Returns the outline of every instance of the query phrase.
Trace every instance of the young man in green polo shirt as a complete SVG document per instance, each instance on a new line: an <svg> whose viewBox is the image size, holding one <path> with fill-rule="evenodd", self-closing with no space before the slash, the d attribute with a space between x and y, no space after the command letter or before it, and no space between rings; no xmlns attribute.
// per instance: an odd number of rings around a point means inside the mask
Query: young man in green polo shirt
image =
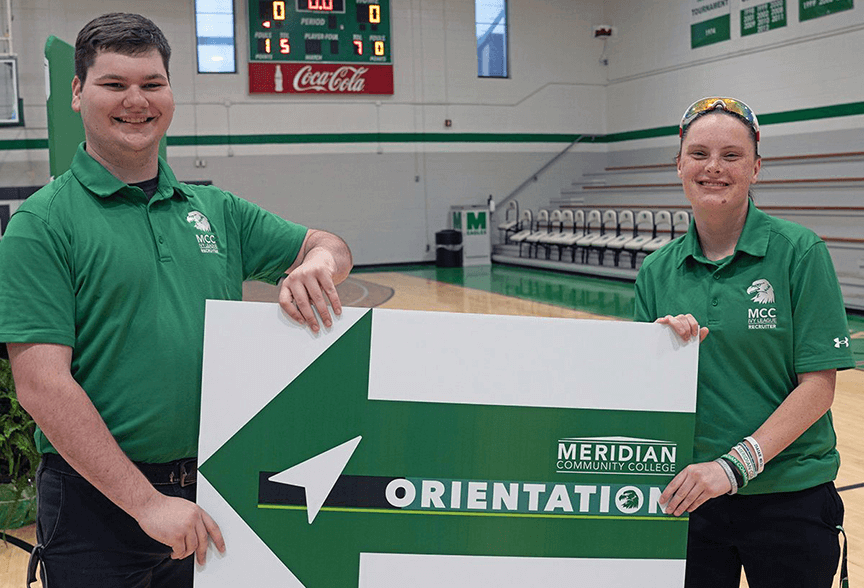
<svg viewBox="0 0 864 588"><path fill-rule="evenodd" d="M218 526L194 501L205 299L240 299L243 280L281 281L279 300L285 312L317 333L320 329L313 307L327 328L342 309L334 286L346 278L353 264L347 246L336 235L295 225L215 187L181 185L158 153L158 144L171 122L174 106L168 70L170 47L158 27L138 14L108 14L91 21L78 35L72 108L81 113L86 139L75 156L70 170L28 199L10 221L0 248L0 342L7 342L19 399L38 424L37 443L45 455L37 477L39 504L36 557L43 561L43 576L48 585L69 587L192 586L193 554L203 564L210 539L221 552L226 548Z"/></svg>

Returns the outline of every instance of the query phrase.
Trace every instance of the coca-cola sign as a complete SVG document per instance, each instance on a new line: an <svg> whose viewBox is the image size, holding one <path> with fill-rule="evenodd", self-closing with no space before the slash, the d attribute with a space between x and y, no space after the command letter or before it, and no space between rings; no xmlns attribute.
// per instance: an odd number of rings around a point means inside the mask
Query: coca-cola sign
<svg viewBox="0 0 864 588"><path fill-rule="evenodd" d="M304 65L295 75L293 81L293 89L297 92L315 91L320 92L341 92L362 93L365 86L364 74L368 72L368 68L344 65L333 71L313 70L312 65Z"/></svg>
<svg viewBox="0 0 864 588"><path fill-rule="evenodd" d="M271 63L249 62L249 93L294 93L317 94L393 94L393 80L392 65L382 65L370 64L358 65L323 63Z"/></svg>

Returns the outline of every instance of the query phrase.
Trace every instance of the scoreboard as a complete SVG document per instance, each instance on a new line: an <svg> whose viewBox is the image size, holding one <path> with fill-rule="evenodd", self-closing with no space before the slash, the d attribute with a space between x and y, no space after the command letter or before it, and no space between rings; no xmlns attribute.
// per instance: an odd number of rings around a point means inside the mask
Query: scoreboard
<svg viewBox="0 0 864 588"><path fill-rule="evenodd" d="M393 94L389 0L249 0L249 63L250 93L276 93Z"/></svg>

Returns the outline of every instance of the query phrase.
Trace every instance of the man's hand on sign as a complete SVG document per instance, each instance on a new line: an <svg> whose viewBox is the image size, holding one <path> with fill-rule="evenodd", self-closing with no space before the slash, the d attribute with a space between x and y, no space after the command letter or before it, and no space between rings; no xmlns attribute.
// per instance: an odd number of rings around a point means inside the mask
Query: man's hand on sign
<svg viewBox="0 0 864 588"><path fill-rule="evenodd" d="M284 311L299 323L308 325L314 333L320 329L313 307L317 310L325 327L333 326L329 306L337 317L343 310L334 282L335 264L327 252L310 252L305 261L288 275L282 282L279 293L279 302Z"/></svg>
<svg viewBox="0 0 864 588"><path fill-rule="evenodd" d="M181 498L166 496L155 492L137 519L139 525L150 537L172 548L172 559L183 559L195 553L199 564L205 564L208 540L212 539L214 544L221 554L225 552L225 543L219 527L207 513L193 502Z"/></svg>
<svg viewBox="0 0 864 588"><path fill-rule="evenodd" d="M318 313L324 326L328 328L332 326L333 320L330 310L336 315L341 315L342 307L335 285L341 283L348 275L353 265L351 253L344 241L333 234L323 231L310 229L305 237L301 250L292 266L287 271L287 277L282 280L279 293L279 304L290 317L300 323L309 326L313 332L318 332L320 328L313 306Z"/></svg>

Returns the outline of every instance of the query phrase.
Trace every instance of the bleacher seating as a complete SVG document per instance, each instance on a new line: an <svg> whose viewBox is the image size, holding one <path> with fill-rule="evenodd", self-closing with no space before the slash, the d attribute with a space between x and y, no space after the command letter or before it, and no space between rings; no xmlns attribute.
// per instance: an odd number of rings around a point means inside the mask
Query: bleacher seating
<svg viewBox="0 0 864 588"><path fill-rule="evenodd" d="M577 247L576 243L585 234L585 214L583 210L573 211L573 220L572 231L568 234L560 238L560 242L559 261L563 254L563 250L568 248L571 249L571 261L575 262L575 252Z"/></svg>
<svg viewBox="0 0 864 588"><path fill-rule="evenodd" d="M630 210L624 210L619 213L618 226L618 235L607 243L606 248L614 253L614 265L617 267L619 263L619 257L626 244L637 236L636 231L634 213Z"/></svg>
<svg viewBox="0 0 864 588"><path fill-rule="evenodd" d="M611 241L618 236L619 232L618 212L615 210L605 210L602 215L603 221L601 229L602 235L589 244L588 255L589 259L591 253L597 251L599 265L603 265L603 259L606 248Z"/></svg>
<svg viewBox="0 0 864 588"><path fill-rule="evenodd" d="M551 213L548 231L537 239L535 247L535 257L539 256L538 248L543 246L546 260L550 258L552 248L564 233L564 211L560 210L556 210ZM572 211L569 211L572 218Z"/></svg>
<svg viewBox="0 0 864 588"><path fill-rule="evenodd" d="M549 220L549 212L545 209L540 209L534 222L534 228L527 231L521 231L512 237L510 241L519 243L519 256L522 257L523 245L528 242L528 252L530 257L533 244L536 243L536 239L548 230Z"/></svg>
<svg viewBox="0 0 864 588"><path fill-rule="evenodd" d="M652 252L657 250L672 240L672 214L667 210L661 210L656 213L654 217L654 232L655 236L649 241L642 246L642 251L647 252ZM663 234L658 234L661 230ZM666 228L668 226L668 233Z"/></svg>
<svg viewBox="0 0 864 588"><path fill-rule="evenodd" d="M534 251L534 257L538 257L539 249L542 244L546 250L545 240L552 237L554 233L559 231L562 224L562 210L554 210L551 214L544 230L540 229L527 237L525 241L529 246L529 256L532 247Z"/></svg>
<svg viewBox="0 0 864 588"><path fill-rule="evenodd" d="M530 209L524 209L519 218L518 230L511 235L509 235L509 242L514 243L520 243L532 232L533 214Z"/></svg>
<svg viewBox="0 0 864 588"><path fill-rule="evenodd" d="M505 232L506 244L519 246L518 257L523 258L562 261L566 248L571 250L570 263L599 266L610 265L619 267L621 253L630 252L630 267L635 268L639 257L655 251L676 237L686 233L690 220L689 212L685 210L676 211L674 215L667 210L654 211L646 209L639 210L636 214L630 209L621 210L614 208L593 208L588 210L568 208L551 210L539 209L535 217L530 210L522 209L516 224L509 219L498 228ZM557 260L552 257L557 249ZM607 251L613 256L606 256Z"/></svg>
<svg viewBox="0 0 864 588"><path fill-rule="evenodd" d="M511 233L517 233L520 229L519 206L517 200L511 200L508 204L505 210L505 218L503 222L498 225L499 230L504 231L504 242L507 242ZM509 216L510 211L514 211L514 218L511 220Z"/></svg>
<svg viewBox="0 0 864 588"><path fill-rule="evenodd" d="M654 220L654 213L650 210L642 209L635 215L634 238L625 243L623 249L629 252L631 256L631 268L635 268L638 255L644 246L656 236L656 228ZM640 230L640 226L648 230Z"/></svg>

